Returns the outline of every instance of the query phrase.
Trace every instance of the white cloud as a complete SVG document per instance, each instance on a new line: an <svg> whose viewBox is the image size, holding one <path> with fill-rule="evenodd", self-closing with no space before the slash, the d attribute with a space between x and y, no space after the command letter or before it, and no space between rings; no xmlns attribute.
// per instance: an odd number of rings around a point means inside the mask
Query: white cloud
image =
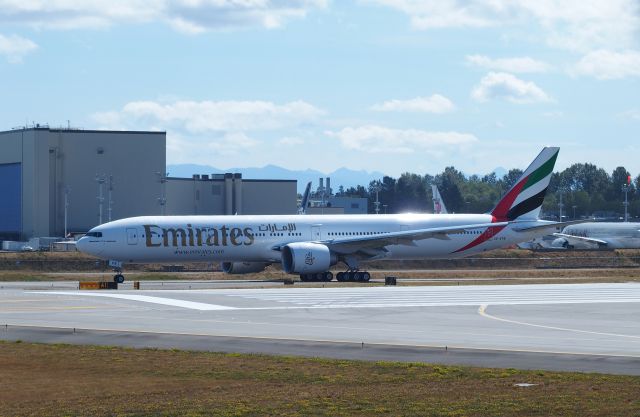
<svg viewBox="0 0 640 417"><path fill-rule="evenodd" d="M509 73L497 72L490 72L480 80L480 84L473 88L471 95L474 100L481 102L488 101L494 99L504 99L514 103L527 103L552 101L548 94L534 83L522 80Z"/></svg>
<svg viewBox="0 0 640 417"><path fill-rule="evenodd" d="M629 50L622 52L618 52L606 50L599 50L588 53L570 70L570 74L592 76L599 79L620 79L628 77L640 77L640 51Z"/></svg>
<svg viewBox="0 0 640 417"><path fill-rule="evenodd" d="M282 104L278 104L266 101L197 101L177 100L172 102L164 103L152 101L136 101L128 103L120 110L97 113L92 116L99 128L123 130L127 129L160 130L167 131L168 158L174 163L186 162L211 163L211 158L236 155L249 150L255 152L265 142L250 136L247 132L267 132L300 128L307 128L317 122L325 112L304 101L294 101ZM291 146L296 139L284 137L279 145L287 146L286 139Z"/></svg>
<svg viewBox="0 0 640 417"><path fill-rule="evenodd" d="M428 29L454 27L482 27L491 26L495 24L491 16L485 12L486 5L479 1L465 1L464 6L459 5L456 0L368 0L369 2L376 3L399 10L410 16L412 27L423 30Z"/></svg>
<svg viewBox="0 0 640 417"><path fill-rule="evenodd" d="M24 56L38 48L37 44L30 40L16 35L5 36L0 33L0 55L4 55L9 63L18 63L22 62Z"/></svg>
<svg viewBox="0 0 640 417"><path fill-rule="evenodd" d="M288 146L295 146L304 144L306 142L302 139L297 137L284 137L280 139L279 138L278 143L279 145Z"/></svg>
<svg viewBox="0 0 640 417"><path fill-rule="evenodd" d="M629 47L634 44L640 22L637 0L490 0L365 0L371 3L376 3L399 10L410 17L412 27L421 30L444 28L470 28L521 26L531 23L543 31L545 40L551 45L559 48L582 51L605 47Z"/></svg>
<svg viewBox="0 0 640 417"><path fill-rule="evenodd" d="M429 97L418 97L407 100L391 100L372 106L371 109L375 111L379 111L388 112L392 111L401 112L420 112L441 114L453 111L455 107L452 101L441 95L435 94Z"/></svg>
<svg viewBox="0 0 640 417"><path fill-rule="evenodd" d="M543 112L542 115L544 117L554 119L562 118L564 115L565 114L561 111L549 111L547 112Z"/></svg>
<svg viewBox="0 0 640 417"><path fill-rule="evenodd" d="M550 65L544 62L527 57L502 58L492 59L483 55L468 55L466 58L466 62L470 65L478 66L479 67L490 70L504 71L514 73L542 73L547 72L551 69Z"/></svg>
<svg viewBox="0 0 640 417"><path fill-rule="evenodd" d="M281 0L277 1L263 0L0 0L0 22L22 23L36 28L71 29L103 28L115 24L124 23L165 22L177 30L188 33L197 33L208 30L228 29L250 27L276 28L282 26L288 20L304 17L309 11L326 7L328 0Z"/></svg>
<svg viewBox="0 0 640 417"><path fill-rule="evenodd" d="M418 150L435 153L440 153L445 148L464 148L476 142L477 138L471 134L455 132L435 132L411 129L401 130L372 125L367 125L355 128L348 127L336 132L326 130L325 135L338 139L343 147L350 150L372 153L412 153Z"/></svg>
<svg viewBox="0 0 640 417"><path fill-rule="evenodd" d="M640 121L640 109L636 108L632 109L624 112L620 114L620 116L634 120L636 120Z"/></svg>
<svg viewBox="0 0 640 417"><path fill-rule="evenodd" d="M303 101L294 101L280 105L270 102L262 101L177 101L166 104L153 101L135 101L126 104L121 111L100 113L94 114L94 119L100 123L119 128L130 126L138 126L161 125L164 129L175 128L194 134L209 132L264 130L271 130L314 122L325 112Z"/></svg>

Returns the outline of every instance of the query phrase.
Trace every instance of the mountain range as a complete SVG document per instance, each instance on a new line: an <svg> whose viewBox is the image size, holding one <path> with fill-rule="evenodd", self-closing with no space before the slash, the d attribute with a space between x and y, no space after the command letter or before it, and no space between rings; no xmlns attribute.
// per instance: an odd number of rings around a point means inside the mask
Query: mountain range
<svg viewBox="0 0 640 417"><path fill-rule="evenodd" d="M328 177L331 178L331 186L335 194L341 185L345 188L354 187L358 185L368 186L371 180L382 179L385 174L377 171L368 172L363 170L352 170L345 168L341 168L335 171L329 173L325 173L315 170L310 169L304 170L291 170L274 165L267 165L263 167L219 169L211 166L195 164L173 164L167 166L167 171L170 177L182 177L190 178L194 174L208 174L241 173L244 179L289 179L298 181L298 192L303 192L307 182L312 181L312 189L316 189L319 184L319 179Z"/></svg>
<svg viewBox="0 0 640 417"><path fill-rule="evenodd" d="M318 188L320 178L331 177L331 186L334 193L338 191L339 185L345 188L354 187L361 185L367 187L372 180L382 179L385 174L378 171L352 170L344 167L329 173L325 173L315 170L310 169L304 170L291 170L274 165L268 165L260 167L219 169L208 165L192 164L172 164L167 166L168 177L191 178L193 174L208 174L241 173L244 179L283 179L298 180L297 187L299 193L303 192L307 182L312 181L312 189L314 190ZM502 178L507 172L505 168L499 167L494 170L498 178Z"/></svg>

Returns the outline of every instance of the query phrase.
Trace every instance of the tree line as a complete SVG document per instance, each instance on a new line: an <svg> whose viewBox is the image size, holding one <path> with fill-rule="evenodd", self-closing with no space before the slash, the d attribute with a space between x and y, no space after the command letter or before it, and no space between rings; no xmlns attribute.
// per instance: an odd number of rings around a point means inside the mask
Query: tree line
<svg viewBox="0 0 640 417"><path fill-rule="evenodd" d="M339 187L336 196L349 197L360 197L368 199L368 212L374 213L377 192L381 213L422 212L431 212L433 207L431 185L436 185L439 189L448 211L459 213L483 213L491 210L500 198L512 187L524 171L511 168L503 178L499 178L493 173L482 176L476 175L466 176L452 165L436 176L428 174L422 175L407 172L396 178L385 175L382 179L371 181L367 187L361 185L349 188ZM629 173L624 167L618 167L610 174L605 170L589 163L576 163L562 171L553 173L542 210L543 216L557 219L559 215L561 198L563 206L563 218L603 217L608 218L620 218L624 212L624 199L623 186L627 184ZM640 186L640 174L628 186L629 218L636 217L640 214L640 193L635 192Z"/></svg>

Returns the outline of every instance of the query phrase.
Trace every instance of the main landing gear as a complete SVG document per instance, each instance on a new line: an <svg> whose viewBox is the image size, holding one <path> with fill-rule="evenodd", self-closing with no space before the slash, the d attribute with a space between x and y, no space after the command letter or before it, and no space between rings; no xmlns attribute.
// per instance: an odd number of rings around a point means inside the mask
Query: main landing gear
<svg viewBox="0 0 640 417"><path fill-rule="evenodd" d="M326 271L326 272L306 274L300 274L300 280L303 282L328 282L333 280L333 275L330 271Z"/></svg>
<svg viewBox="0 0 640 417"><path fill-rule="evenodd" d="M342 282L368 282L371 277L369 272L363 271L350 270L345 272L337 272L336 277L337 281ZM302 274L300 276L300 280L303 282L328 282L332 281L334 276L331 272L327 271L322 273Z"/></svg>
<svg viewBox="0 0 640 417"><path fill-rule="evenodd" d="M366 271L358 271L359 262L358 258L352 255L349 255L344 257L342 261L348 268L346 272L341 272L336 275L337 281L342 282L368 282L371 277L370 273Z"/></svg>
<svg viewBox="0 0 640 417"><path fill-rule="evenodd" d="M365 271L358 271L348 270L350 271L336 273L336 277L337 281L342 282L368 282L371 277L369 272Z"/></svg>

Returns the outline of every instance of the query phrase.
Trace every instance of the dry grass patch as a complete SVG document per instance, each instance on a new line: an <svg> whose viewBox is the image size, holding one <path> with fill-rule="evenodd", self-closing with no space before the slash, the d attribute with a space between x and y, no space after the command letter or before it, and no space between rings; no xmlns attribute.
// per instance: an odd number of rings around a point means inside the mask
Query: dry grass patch
<svg viewBox="0 0 640 417"><path fill-rule="evenodd" d="M640 414L640 378L594 374L518 371L510 369L488 369L407 363L367 362L158 350L137 350L133 349L16 343L0 343L0 415L77 416L83 415L110 416L156 415L161 416L200 416L209 415L232 416L369 416L373 415L404 416L636 416ZM538 384L527 389L513 386L521 382Z"/></svg>

